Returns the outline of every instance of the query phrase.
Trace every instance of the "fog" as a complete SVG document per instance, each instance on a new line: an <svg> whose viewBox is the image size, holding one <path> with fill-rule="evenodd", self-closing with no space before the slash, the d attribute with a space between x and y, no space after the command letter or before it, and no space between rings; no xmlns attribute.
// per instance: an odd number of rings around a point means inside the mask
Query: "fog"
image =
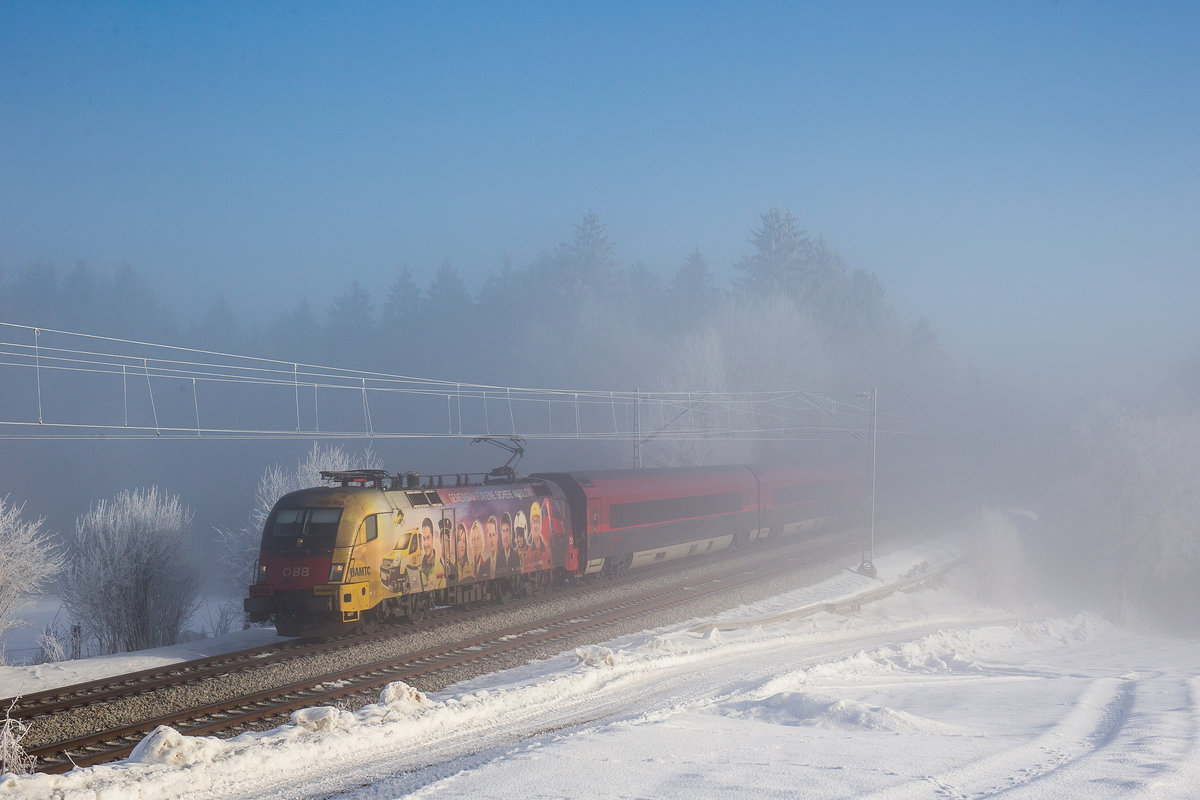
<svg viewBox="0 0 1200 800"><path fill-rule="evenodd" d="M1102 9L1067 3L1048 8L753 5L744 8L496 9L483 5L339 9L304 4L213 9L0 9L0 324L0 492L64 535L95 501L150 484L177 495L195 511L197 558L205 559L216 528L243 524L267 466L293 467L318 439L372 451L390 472L482 472L508 456L471 439L475 432L527 436L521 472L634 464L636 440L644 466L781 459L864 466L870 390L879 391L880 526L889 531L1015 505L1037 511L1039 522L1010 535L1040 590L1119 618L1185 624L1196 598L1200 402L1200 315L1195 314L1200 207L1197 8ZM773 433L762 406L738 393L788 393L787 431ZM225 375L270 364L277 384L212 381L204 369ZM70 351L100 352L121 373L62 367ZM387 375L436 381L425 395L385 393ZM462 399L462 387L493 387L491 400ZM577 394L611 401L578 405Z"/></svg>

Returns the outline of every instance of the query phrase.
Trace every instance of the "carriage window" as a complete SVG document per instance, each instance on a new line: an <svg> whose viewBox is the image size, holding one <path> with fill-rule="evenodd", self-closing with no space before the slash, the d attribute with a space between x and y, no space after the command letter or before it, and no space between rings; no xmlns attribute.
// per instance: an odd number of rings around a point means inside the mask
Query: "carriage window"
<svg viewBox="0 0 1200 800"><path fill-rule="evenodd" d="M661 523L681 519L688 519L727 513L739 512L743 509L741 492L734 492L716 495L670 498L662 500L646 501L612 505L609 510L611 528L619 528Z"/></svg>
<svg viewBox="0 0 1200 800"><path fill-rule="evenodd" d="M774 506L790 505L808 502L816 498L818 494L813 485L788 486L776 487L772 493L772 502Z"/></svg>
<svg viewBox="0 0 1200 800"><path fill-rule="evenodd" d="M368 542L375 540L378 535L377 515L370 515L366 517L365 526L365 541Z"/></svg>

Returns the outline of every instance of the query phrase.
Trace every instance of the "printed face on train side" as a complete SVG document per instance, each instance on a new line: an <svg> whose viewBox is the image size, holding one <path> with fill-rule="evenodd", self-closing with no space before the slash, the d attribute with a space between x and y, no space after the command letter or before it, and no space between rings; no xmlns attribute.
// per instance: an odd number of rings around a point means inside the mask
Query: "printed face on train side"
<svg viewBox="0 0 1200 800"><path fill-rule="evenodd" d="M535 503L531 506L530 517L530 538L535 546L539 544L543 541L542 534L542 511L539 503Z"/></svg>
<svg viewBox="0 0 1200 800"><path fill-rule="evenodd" d="M457 526L456 535L456 545L457 563L461 564L465 564L469 562L469 556L468 533L465 525L461 523Z"/></svg>
<svg viewBox="0 0 1200 800"><path fill-rule="evenodd" d="M504 549L506 552L511 550L513 545L511 519L506 512L502 517L500 523L501 537Z"/></svg>
<svg viewBox="0 0 1200 800"><path fill-rule="evenodd" d="M434 540L432 519L426 518L421 525L421 542L423 554L426 559L430 559L436 556L436 552Z"/></svg>
<svg viewBox="0 0 1200 800"><path fill-rule="evenodd" d="M478 561L485 557L485 552L483 532L481 523L477 520L472 523L469 536L469 550Z"/></svg>
<svg viewBox="0 0 1200 800"><path fill-rule="evenodd" d="M543 539L548 545L555 534L555 530L561 530L561 524L556 528L553 516L552 503L548 500L544 502L543 525Z"/></svg>
<svg viewBox="0 0 1200 800"><path fill-rule="evenodd" d="M527 549L530 545L530 535L526 516L524 510L518 510L513 519L513 525L514 537L518 544L522 549Z"/></svg>

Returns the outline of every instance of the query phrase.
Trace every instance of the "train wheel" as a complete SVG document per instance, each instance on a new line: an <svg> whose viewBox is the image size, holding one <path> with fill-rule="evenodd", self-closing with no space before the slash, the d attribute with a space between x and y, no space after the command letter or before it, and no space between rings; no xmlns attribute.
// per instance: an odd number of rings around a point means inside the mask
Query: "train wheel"
<svg viewBox="0 0 1200 800"><path fill-rule="evenodd" d="M384 619L388 624L394 624L404 621L406 614L406 608L403 600L400 597L386 598L380 608L385 610Z"/></svg>
<svg viewBox="0 0 1200 800"><path fill-rule="evenodd" d="M614 557L606 560L603 574L609 579L621 576L628 572L632 564L632 555L628 555L623 557Z"/></svg>
<svg viewBox="0 0 1200 800"><path fill-rule="evenodd" d="M294 617L287 617L280 615L275 615L273 619L278 636L299 636L301 632L301 627L298 620Z"/></svg>
<svg viewBox="0 0 1200 800"><path fill-rule="evenodd" d="M522 578L522 585L523 595L532 597L540 595L546 592L548 589L550 574L544 571L530 572Z"/></svg>
<svg viewBox="0 0 1200 800"><path fill-rule="evenodd" d="M422 595L408 597L408 607L406 616L411 624L419 624L425 617L429 607L428 598Z"/></svg>
<svg viewBox="0 0 1200 800"><path fill-rule="evenodd" d="M380 626L379 619L374 610L368 610L361 613L358 628L359 632L368 635L376 633Z"/></svg>
<svg viewBox="0 0 1200 800"><path fill-rule="evenodd" d="M491 588L492 590L492 601L496 604L502 605L511 602L513 595L513 586L510 579L497 579L492 582Z"/></svg>

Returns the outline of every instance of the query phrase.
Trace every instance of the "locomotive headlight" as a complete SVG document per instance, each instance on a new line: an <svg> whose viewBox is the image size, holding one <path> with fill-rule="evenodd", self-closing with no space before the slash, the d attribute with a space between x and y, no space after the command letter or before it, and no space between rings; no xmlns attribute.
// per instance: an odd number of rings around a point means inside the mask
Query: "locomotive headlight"
<svg viewBox="0 0 1200 800"><path fill-rule="evenodd" d="M256 584L265 584L267 580L267 564L259 562L257 566Z"/></svg>
<svg viewBox="0 0 1200 800"><path fill-rule="evenodd" d="M328 581L330 583L340 583L343 579L345 568L345 563L335 563L331 565Z"/></svg>

